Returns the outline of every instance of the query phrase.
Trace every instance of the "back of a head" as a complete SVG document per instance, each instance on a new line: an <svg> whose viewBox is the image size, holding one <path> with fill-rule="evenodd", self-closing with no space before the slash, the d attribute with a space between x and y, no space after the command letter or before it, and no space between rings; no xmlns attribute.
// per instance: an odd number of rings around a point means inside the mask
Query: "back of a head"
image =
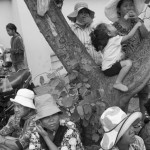
<svg viewBox="0 0 150 150"><path fill-rule="evenodd" d="M107 31L108 31L106 26L105 23L100 23L102 24L97 25L95 29L91 32L90 37L91 35L91 41L93 46L95 47L96 51L103 51L104 48L107 44L110 37L107 33Z"/></svg>
<svg viewBox="0 0 150 150"><path fill-rule="evenodd" d="M11 30L15 30L13 31L17 32L17 27L12 23L10 23L6 25L6 29L7 28Z"/></svg>

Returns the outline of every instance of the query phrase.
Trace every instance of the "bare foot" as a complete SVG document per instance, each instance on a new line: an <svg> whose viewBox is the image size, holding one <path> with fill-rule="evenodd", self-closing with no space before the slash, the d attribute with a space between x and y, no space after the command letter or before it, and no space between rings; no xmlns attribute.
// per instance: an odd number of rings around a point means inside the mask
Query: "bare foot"
<svg viewBox="0 0 150 150"><path fill-rule="evenodd" d="M128 87L120 83L115 83L113 86L114 88L124 92L127 92L128 91Z"/></svg>

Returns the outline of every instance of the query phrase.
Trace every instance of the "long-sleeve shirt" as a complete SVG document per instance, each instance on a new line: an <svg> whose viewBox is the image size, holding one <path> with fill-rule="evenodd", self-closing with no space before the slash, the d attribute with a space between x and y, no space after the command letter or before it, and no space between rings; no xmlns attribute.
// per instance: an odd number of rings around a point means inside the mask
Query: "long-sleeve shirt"
<svg viewBox="0 0 150 150"><path fill-rule="evenodd" d="M0 135L5 136L10 136L11 135L15 137L19 137L21 133L22 129L20 126L20 118L15 115L12 115L9 119L7 123L0 131Z"/></svg>
<svg viewBox="0 0 150 150"><path fill-rule="evenodd" d="M11 56L13 64L15 64L19 62L23 62L24 60L24 53L25 49L22 38L19 34L17 35L13 37L12 36L11 43L11 49L10 53L11 51Z"/></svg>

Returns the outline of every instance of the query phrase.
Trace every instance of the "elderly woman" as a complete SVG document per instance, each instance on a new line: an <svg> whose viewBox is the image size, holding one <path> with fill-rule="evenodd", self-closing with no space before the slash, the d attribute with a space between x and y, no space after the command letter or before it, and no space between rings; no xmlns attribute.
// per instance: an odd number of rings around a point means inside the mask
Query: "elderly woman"
<svg viewBox="0 0 150 150"><path fill-rule="evenodd" d="M2 132L4 134L0 135L0 149L2 150L2 148L9 150L20 150L25 149L29 147L29 143L32 131L34 129L35 125L34 119L35 117L35 107L33 102L34 96L34 92L28 89L19 89L14 99L13 98L9 99L14 103L14 108L15 116L9 120L8 124L5 126ZM18 130L20 122L20 118L24 123L21 133L20 131L20 133L18 138L10 137L11 136L6 136L8 132L9 133L15 131L13 130ZM19 121L18 119L19 116ZM18 117L15 117L16 116ZM2 136L3 135L5 136Z"/></svg>
<svg viewBox="0 0 150 150"><path fill-rule="evenodd" d="M139 19L138 16L139 15L142 13L144 6L144 1L142 0L110 0L106 6L105 9L105 14L108 19L112 22L117 29L119 33L119 34L123 36L128 34L134 26ZM143 24L137 31L134 36L124 43L123 48L123 49L125 52L127 57L131 55L132 55L133 51L138 51L140 47L140 51L144 50L146 48L150 47L150 43L148 38L147 42L142 42L143 40L143 39L147 38L148 32L146 28ZM148 99L148 86L146 86L138 93L140 104L140 109L143 114L144 114L145 110L144 103L146 103ZM143 44L147 44L148 45L143 45Z"/></svg>
<svg viewBox="0 0 150 150"><path fill-rule="evenodd" d="M35 131L31 137L31 141L30 144L29 149L43 150L59 150L57 149L66 150L82 150L84 149L80 139L80 136L78 131L74 123L70 121L60 120L60 117L61 111L58 107L50 94L44 94L46 95L42 95L35 98L35 104L37 112L36 118L35 118L37 126L37 130L35 128ZM40 139L39 136L37 133L38 130L39 135L40 133Z"/></svg>
<svg viewBox="0 0 150 150"><path fill-rule="evenodd" d="M128 115L119 108L120 107L115 106L109 108L104 111L100 118L100 121L102 125L105 132L102 139L101 143L101 149L108 150L110 149L115 150L146 150L145 147L143 140L138 136L135 135L133 125L135 125L142 117L142 113L138 112L135 112L131 114L128 114Z"/></svg>

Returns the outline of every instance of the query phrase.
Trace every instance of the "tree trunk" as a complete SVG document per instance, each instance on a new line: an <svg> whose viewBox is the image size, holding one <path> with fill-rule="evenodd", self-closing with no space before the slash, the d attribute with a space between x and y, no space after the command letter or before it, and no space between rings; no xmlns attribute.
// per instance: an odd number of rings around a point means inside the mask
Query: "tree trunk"
<svg viewBox="0 0 150 150"><path fill-rule="evenodd" d="M126 110L130 98L138 92L145 86L148 81L150 77L150 58L149 60L150 54L150 43L145 51L136 51L137 54L133 53L136 57L136 59L133 63L133 66L130 72L124 80L124 84L129 87L129 91L125 93L121 92L117 90L113 89L113 84L115 81L116 77L105 77L100 70L100 69L95 63L88 53L83 45L72 31L63 16L60 10L57 6L54 0L50 0L50 6L48 12L42 17L37 14L37 0L24 0L34 19L41 33L42 33L46 40L66 69L69 73L73 71L71 70L76 70L89 79L89 83L91 86L91 90L95 90L99 89L101 91L105 91L102 96L103 100L110 106L119 105L122 109ZM147 42L146 40L142 42Z"/></svg>

